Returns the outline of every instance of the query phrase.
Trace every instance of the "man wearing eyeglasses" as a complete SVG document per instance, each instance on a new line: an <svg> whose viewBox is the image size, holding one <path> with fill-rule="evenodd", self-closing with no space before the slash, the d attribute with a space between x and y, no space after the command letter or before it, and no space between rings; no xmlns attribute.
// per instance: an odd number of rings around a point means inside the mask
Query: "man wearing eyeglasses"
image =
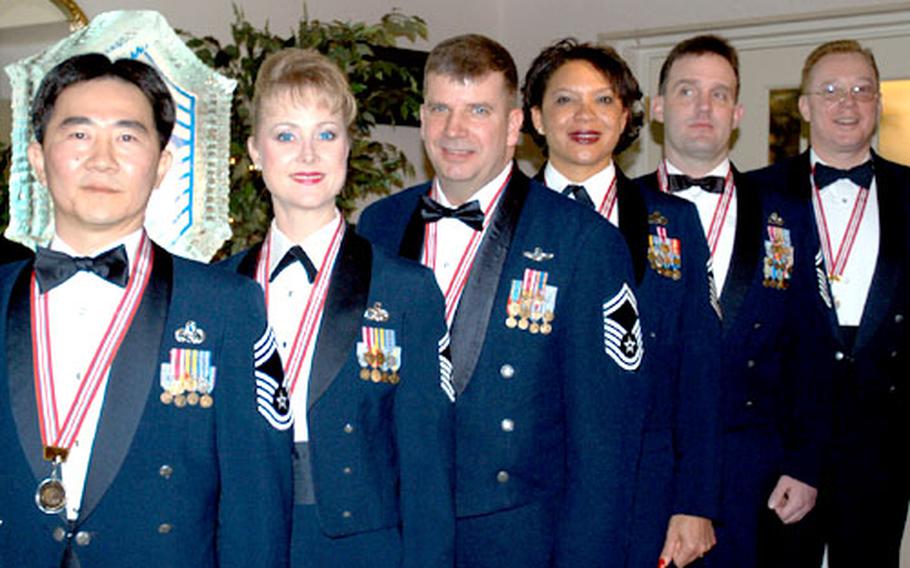
<svg viewBox="0 0 910 568"><path fill-rule="evenodd" d="M810 149L802 155L753 174L763 188L781 188L800 198L812 210L822 253L818 261L820 283L829 283L833 307L826 336L827 350L816 368L831 378L834 404L832 442L826 454L817 507L799 528L806 532L793 545L801 558L799 566L819 567L826 543L830 566L897 568L910 491L910 472L905 459L908 422L907 328L910 304L910 168L882 159L870 147L880 116L879 74L872 52L853 40L840 40L822 44L807 57L803 70L799 110L810 127Z"/></svg>

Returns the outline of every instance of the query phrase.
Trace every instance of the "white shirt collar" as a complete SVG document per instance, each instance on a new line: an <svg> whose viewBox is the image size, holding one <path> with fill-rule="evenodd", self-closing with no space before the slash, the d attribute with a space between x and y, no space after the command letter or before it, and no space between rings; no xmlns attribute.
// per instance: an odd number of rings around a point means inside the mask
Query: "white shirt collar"
<svg viewBox="0 0 910 568"><path fill-rule="evenodd" d="M814 150L815 149L810 147L810 153L809 151L810 159L810 163L813 167L817 163L821 163L827 166L835 167L821 159L818 155ZM871 159L871 151L869 151L865 157L864 162Z"/></svg>
<svg viewBox="0 0 910 568"><path fill-rule="evenodd" d="M603 194L613 181L616 175L616 169L615 164L612 160L608 166L581 182L575 182L570 180L555 168L549 160L545 167L544 176L546 185L552 189L561 192L567 185L579 185L584 186L587 192L594 198L595 194L602 198ZM595 202L599 201L595 198Z"/></svg>
<svg viewBox="0 0 910 568"><path fill-rule="evenodd" d="M472 195L467 201L477 200L481 208L484 212L488 212L488 207L507 178L512 171L513 164L510 160L502 171L495 177ZM434 197L440 205L451 208L457 207L450 202L442 191L439 185L438 179L434 178Z"/></svg>
<svg viewBox="0 0 910 568"><path fill-rule="evenodd" d="M713 169L705 175L708 176L718 176L725 179L731 168L731 163L729 157L727 157ZM681 174L688 175L677 167L667 159L665 161L668 174Z"/></svg>
<svg viewBox="0 0 910 568"><path fill-rule="evenodd" d="M295 242L278 228L276 221L273 219L270 230L271 248L268 272L270 274L292 246L299 245L318 269L328 250L340 215L339 210L335 209L334 214L331 220L299 243Z"/></svg>

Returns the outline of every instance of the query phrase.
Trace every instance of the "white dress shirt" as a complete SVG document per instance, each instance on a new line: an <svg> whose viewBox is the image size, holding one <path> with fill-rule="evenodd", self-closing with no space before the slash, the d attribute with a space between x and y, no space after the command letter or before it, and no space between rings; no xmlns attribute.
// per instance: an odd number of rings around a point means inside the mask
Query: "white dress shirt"
<svg viewBox="0 0 910 568"><path fill-rule="evenodd" d="M90 272L80 271L66 281L48 292L48 312L52 373L60 428L75 399L79 386L126 290ZM82 425L66 460L61 467L61 478L66 491L66 516L72 520L78 517L95 436L108 382L109 371L103 378L96 395L89 407ZM76 257L87 256L92 257L123 244L126 250L131 271L143 230L138 230L110 245L86 255L77 253L58 236L54 236L49 248Z"/></svg>
<svg viewBox="0 0 910 568"><path fill-rule="evenodd" d="M458 219L450 218L443 218L436 222L437 227L436 239L437 245L434 272L437 282L444 295L454 278L460 261L466 250L471 239L477 232ZM505 168L492 180L477 191L468 201L477 200L482 210L486 212L488 216L494 214L495 209L487 211L492 201L512 170L512 164L510 161ZM440 189L437 179L435 183L434 199L440 204L446 207L456 208L446 197Z"/></svg>
<svg viewBox="0 0 910 568"><path fill-rule="evenodd" d="M560 172L548 161L545 167L544 174L545 182L548 187L560 193L569 185L579 185L583 186L594 204L595 210L599 212L607 192L616 178L616 169L613 161L605 168L582 182L578 183L571 181ZM610 212L608 219L614 226L618 226L618 202Z"/></svg>
<svg viewBox="0 0 910 568"><path fill-rule="evenodd" d="M718 298L722 295L723 289L731 263L735 238L737 214L737 199L735 191L726 214L712 259L713 271L717 288ZM707 235L718 204L721 198L720 194L708 192L699 187L694 187L673 193L674 195L695 203L704 232ZM726 178L731 168L730 159L726 159L706 175ZM666 164L668 174L685 174L667 159Z"/></svg>
<svg viewBox="0 0 910 568"><path fill-rule="evenodd" d="M286 367L313 285L309 283L305 269L300 262L293 262L282 270L274 280L269 283L268 318L276 336L279 354ZM296 243L279 230L274 220L270 229L271 249L267 274L269 278L278 264L291 247L299 244L318 270L328 251L340 215L337 210L332 220L300 243ZM291 399L291 406L294 417L294 442L308 441L308 427L306 418L308 386L314 351L322 316L315 323L315 330L308 353L302 363Z"/></svg>
<svg viewBox="0 0 910 568"><path fill-rule="evenodd" d="M860 322L873 277L880 246L879 213L876 181L873 177L863 217L858 228L852 251L848 258L842 276L838 279L830 282L839 324L845 326L858 326ZM821 202L826 220L831 248L832 262L837 255L859 192L860 187L848 179L841 179L820 190ZM825 163L819 159L814 150L810 150L810 161L813 166L818 162ZM821 219L816 219L818 227L822 226ZM829 271L833 268L827 265Z"/></svg>

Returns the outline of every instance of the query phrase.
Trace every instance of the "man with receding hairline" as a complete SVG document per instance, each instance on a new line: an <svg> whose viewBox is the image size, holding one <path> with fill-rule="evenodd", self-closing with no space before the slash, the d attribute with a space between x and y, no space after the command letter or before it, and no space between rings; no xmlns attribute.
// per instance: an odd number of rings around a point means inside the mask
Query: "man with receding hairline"
<svg viewBox="0 0 910 568"><path fill-rule="evenodd" d="M909 346L906 317L910 314L910 229L910 168L884 159L872 150L872 141L881 116L880 77L872 52L854 40L836 40L820 45L809 54L803 67L799 110L809 124L810 149L799 156L755 173L756 182L764 189L781 189L799 198L810 213L809 227L817 234L823 252L819 260L819 279L830 286L832 309L823 336L825 347L814 371L830 377L833 383L833 432L819 491L819 507L805 520L809 523L792 545L798 561L791 565L816 568L820 563L826 543L830 568L861 566L897 568L910 491L910 473L905 456L908 437L908 389L906 361Z"/></svg>
<svg viewBox="0 0 910 568"><path fill-rule="evenodd" d="M659 94L652 99L652 114L664 127L664 156L656 172L638 181L693 202L698 210L712 262L722 324L721 366L722 462L722 501L715 529L717 546L704 557L702 566L739 567L757 566L761 550L774 545L763 532L764 525L779 518L786 523L796 523L815 505L823 409L814 386L812 367L818 347L814 338L822 324L821 312L813 309L819 294L813 263L816 248L805 226L805 213L798 203L772 192L757 192L735 168L729 157L731 138L744 112L738 101L740 83L738 53L725 39L711 34L687 39L673 47L660 71Z"/></svg>
<svg viewBox="0 0 910 568"><path fill-rule="evenodd" d="M495 41L477 34L446 39L431 51L426 65L421 133L436 179L380 201L362 213L359 230L379 246L430 265L445 296L456 392L456 565L465 568L519 568L624 566L626 533L643 413L635 382L644 352L628 252L620 233L595 213L528 179L512 162L523 117L517 98L517 72L509 52Z"/></svg>

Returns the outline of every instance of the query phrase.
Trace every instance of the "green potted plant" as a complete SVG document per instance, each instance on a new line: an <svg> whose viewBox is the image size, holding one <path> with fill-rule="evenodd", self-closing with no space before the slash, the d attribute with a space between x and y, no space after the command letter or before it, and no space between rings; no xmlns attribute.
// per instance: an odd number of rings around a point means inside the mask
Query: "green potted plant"
<svg viewBox="0 0 910 568"><path fill-rule="evenodd" d="M238 81L232 106L231 129L231 173L230 210L233 235L218 255L235 254L263 238L271 215L269 198L258 172L253 171L246 150L246 141L250 133L250 110L256 74L263 60L272 52L291 46L316 49L332 58L347 74L359 107L349 163L348 182L338 201L339 208L346 214L353 210L359 198L372 194L387 195L394 187L402 187L414 170L403 152L393 145L372 139L371 134L379 120L395 124L416 123L421 99L418 72L390 54L401 38L413 42L427 36L426 23L421 18L392 11L374 24L354 22L312 20L305 14L296 31L284 37L269 30L268 23L260 30L246 20L242 11L234 6L235 20L231 26L232 43L223 44L213 36L197 37L183 30L187 44L200 59L222 74Z"/></svg>

